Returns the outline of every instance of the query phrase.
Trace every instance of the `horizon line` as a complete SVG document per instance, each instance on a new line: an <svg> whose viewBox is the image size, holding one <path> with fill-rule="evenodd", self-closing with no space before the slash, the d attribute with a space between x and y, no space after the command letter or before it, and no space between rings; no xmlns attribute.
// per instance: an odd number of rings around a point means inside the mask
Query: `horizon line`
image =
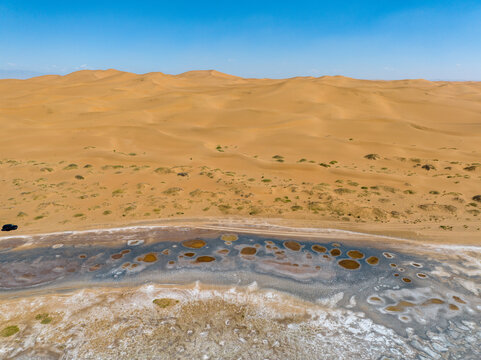
<svg viewBox="0 0 481 360"><path fill-rule="evenodd" d="M105 69L82 69L63 74L59 73L49 73L34 75L30 77L22 78L18 77L12 77L0 78L0 81L5 80L17 80L22 81L51 76L64 77L78 73L87 72L112 72L139 75L160 74L166 76L179 77L185 75L198 73L203 74L210 73L210 75L215 75L248 80L286 80L300 78L320 79L325 78L341 78L354 80L367 81L416 81L439 82L481 82L481 80L448 80L438 79L432 80L424 78L401 78L395 79L373 78L366 78L346 76L341 74L331 75L311 76L313 75L301 75L277 78L265 77L245 77L222 72L214 69L204 69L190 70L175 74L170 74L159 71L152 71L144 73L139 73L111 68ZM32 74L36 73L35 71L15 69L0 69L0 72L23 72Z"/></svg>

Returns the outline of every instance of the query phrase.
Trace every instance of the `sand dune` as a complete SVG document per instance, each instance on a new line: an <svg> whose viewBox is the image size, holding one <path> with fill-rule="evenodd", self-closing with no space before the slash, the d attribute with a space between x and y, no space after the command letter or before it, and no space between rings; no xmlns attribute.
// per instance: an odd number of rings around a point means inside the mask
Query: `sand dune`
<svg viewBox="0 0 481 360"><path fill-rule="evenodd" d="M304 77L278 80L241 78L214 71L192 71L175 76L159 73L137 74L108 70L103 71L80 71L64 76L51 75L24 80L0 80L0 123L3 135L0 144L0 223L14 222L20 226L19 232L51 231L165 218L206 216L299 219L370 231L412 231L411 236L479 243L481 202L472 199L481 193L481 82L433 82L424 80L370 81L339 77ZM366 154L377 154L374 160L365 159ZM434 166L427 171L423 165Z"/></svg>

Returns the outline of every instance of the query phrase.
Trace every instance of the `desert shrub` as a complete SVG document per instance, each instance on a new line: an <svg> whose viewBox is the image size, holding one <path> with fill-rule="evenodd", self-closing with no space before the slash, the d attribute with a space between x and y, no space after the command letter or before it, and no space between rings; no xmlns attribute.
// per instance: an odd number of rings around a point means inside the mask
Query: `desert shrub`
<svg viewBox="0 0 481 360"><path fill-rule="evenodd" d="M377 154L371 153L373 154L368 154L363 157L370 160L376 160L380 159L380 156Z"/></svg>
<svg viewBox="0 0 481 360"><path fill-rule="evenodd" d="M78 167L78 165L76 164L72 164L74 163L70 164L65 167L64 166L64 170L68 170L77 169Z"/></svg>

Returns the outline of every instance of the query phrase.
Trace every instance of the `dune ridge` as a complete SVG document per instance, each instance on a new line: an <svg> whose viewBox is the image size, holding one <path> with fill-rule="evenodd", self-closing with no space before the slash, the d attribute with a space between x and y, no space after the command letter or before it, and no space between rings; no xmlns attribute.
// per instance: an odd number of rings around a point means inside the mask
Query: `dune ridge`
<svg viewBox="0 0 481 360"><path fill-rule="evenodd" d="M359 80L340 76L300 77L285 79L247 79L210 70L171 75L160 73L135 74L111 69L80 71L63 76L49 75L23 80L0 80L0 123L3 135L0 145L0 221L18 223L20 233L82 228L99 224L122 224L166 218L221 217L271 218L338 224L345 228L361 229L412 230L412 235L456 241L479 242L480 235L481 189L481 83L416 80L379 81Z"/></svg>

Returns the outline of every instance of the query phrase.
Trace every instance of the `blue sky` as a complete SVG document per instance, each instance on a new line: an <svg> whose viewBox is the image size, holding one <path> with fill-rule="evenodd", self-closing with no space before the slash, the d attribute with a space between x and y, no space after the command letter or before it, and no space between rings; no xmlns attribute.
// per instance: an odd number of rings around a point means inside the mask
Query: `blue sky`
<svg viewBox="0 0 481 360"><path fill-rule="evenodd" d="M63 74L82 69L103 69L112 68L139 73L157 71L172 74L198 69L213 69L239 76L280 78L296 76L342 75L359 78L376 79L424 78L432 80L481 80L481 1L408 0L292 1L185 1L181 0L159 1L72 1L68 0L56 1L0 0L0 77L28 77L40 74Z"/></svg>

